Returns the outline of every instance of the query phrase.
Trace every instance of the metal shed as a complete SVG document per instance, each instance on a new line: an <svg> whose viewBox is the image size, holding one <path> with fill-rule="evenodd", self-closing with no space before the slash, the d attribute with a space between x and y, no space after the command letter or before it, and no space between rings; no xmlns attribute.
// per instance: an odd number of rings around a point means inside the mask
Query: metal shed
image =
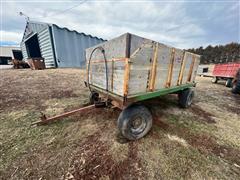
<svg viewBox="0 0 240 180"><path fill-rule="evenodd" d="M22 53L20 49L20 47L6 46L0 46L0 65L7 65L10 60L15 59L22 60L23 56L22 58Z"/></svg>
<svg viewBox="0 0 240 180"><path fill-rule="evenodd" d="M26 26L21 44L21 47L23 55L23 59L26 60L29 58L37 58L41 57L44 58L46 68L67 67L76 67L81 68L85 67L85 49L103 42L106 41L101 38L96 37L75 31L70 30L67 28L62 28L54 24L45 23L32 21L28 21Z"/></svg>

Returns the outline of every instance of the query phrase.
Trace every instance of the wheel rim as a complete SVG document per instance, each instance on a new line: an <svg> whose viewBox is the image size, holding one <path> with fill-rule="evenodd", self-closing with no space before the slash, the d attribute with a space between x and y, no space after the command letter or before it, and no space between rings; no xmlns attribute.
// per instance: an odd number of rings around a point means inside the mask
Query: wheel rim
<svg viewBox="0 0 240 180"><path fill-rule="evenodd" d="M192 91L188 97L187 105L190 106L192 103L193 99L193 95L194 95Z"/></svg>
<svg viewBox="0 0 240 180"><path fill-rule="evenodd" d="M236 83L234 83L233 82L232 89L235 89L236 87Z"/></svg>
<svg viewBox="0 0 240 180"><path fill-rule="evenodd" d="M99 94L95 92L92 92L90 96L90 100L92 104L93 103L99 100Z"/></svg>
<svg viewBox="0 0 240 180"><path fill-rule="evenodd" d="M134 117L133 118L130 125L131 130L133 134L138 134L142 133L145 129L146 127L146 123L145 119L138 115Z"/></svg>
<svg viewBox="0 0 240 180"><path fill-rule="evenodd" d="M95 93L94 95L93 93L93 99L94 101L98 101L99 97L99 94Z"/></svg>
<svg viewBox="0 0 240 180"><path fill-rule="evenodd" d="M218 81L217 77L214 77L212 80L213 83L216 83Z"/></svg>

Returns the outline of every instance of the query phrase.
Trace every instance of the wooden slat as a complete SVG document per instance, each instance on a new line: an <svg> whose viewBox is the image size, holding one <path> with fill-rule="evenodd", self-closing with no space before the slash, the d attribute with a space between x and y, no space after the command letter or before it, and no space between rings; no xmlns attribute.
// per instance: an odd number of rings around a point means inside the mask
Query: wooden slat
<svg viewBox="0 0 240 180"><path fill-rule="evenodd" d="M197 73L198 66L200 61L200 57L195 55L195 61L192 74L191 81L192 83L194 81Z"/></svg>
<svg viewBox="0 0 240 180"><path fill-rule="evenodd" d="M129 78L128 95L132 95L137 93L146 92L149 90L150 80L151 76L150 75L153 59L154 49L154 43L150 42L152 43L146 44L144 44L140 50L133 56L131 54L130 63L130 73Z"/></svg>
<svg viewBox="0 0 240 180"><path fill-rule="evenodd" d="M192 53L192 60L191 64L188 75L187 81L190 82L191 81L191 77L192 75L193 69L195 62L195 57Z"/></svg>
<svg viewBox="0 0 240 180"><path fill-rule="evenodd" d="M130 69L129 58L126 58L125 61L125 66L124 79L124 83L123 81L124 87L123 88L124 96L126 97L128 93L129 78Z"/></svg>
<svg viewBox="0 0 240 180"><path fill-rule="evenodd" d="M87 69L86 67L86 74L87 80L91 85L92 79L92 73L91 68L91 63L89 68L88 66L88 63L86 63L87 65L86 64ZM89 75L88 73L89 71Z"/></svg>
<svg viewBox="0 0 240 180"><path fill-rule="evenodd" d="M125 58L123 57L121 58L114 58L107 60L107 62L118 61L125 61ZM105 60L100 60L94 59L96 60L91 60L91 64L94 63L105 63ZM88 62L87 61L87 63L88 63Z"/></svg>
<svg viewBox="0 0 240 180"><path fill-rule="evenodd" d="M112 68L111 81L111 91L113 91L113 86L114 72L114 61L112 61Z"/></svg>
<svg viewBox="0 0 240 180"><path fill-rule="evenodd" d="M167 81L165 87L170 87L171 85L172 76L173 70L174 57L175 53L175 48L172 48L171 56L170 61L170 62L168 70L168 76Z"/></svg>
<svg viewBox="0 0 240 180"><path fill-rule="evenodd" d="M132 34L128 33L126 35L126 49L125 54L126 58L130 58L131 46L131 35Z"/></svg>
<svg viewBox="0 0 240 180"><path fill-rule="evenodd" d="M155 85L156 75L157 67L158 51L158 43L156 43L154 53L153 61L151 71L151 76L149 90L152 91L155 89Z"/></svg>
<svg viewBox="0 0 240 180"><path fill-rule="evenodd" d="M179 75L178 82L177 84L180 85L182 84L183 72L184 72L185 64L186 60L185 51L184 51L182 59L182 63Z"/></svg>
<svg viewBox="0 0 240 180"><path fill-rule="evenodd" d="M108 81L109 79L108 86L108 90L116 94L124 96L123 95L123 87L125 68L125 62L121 61L115 61L107 63L108 67ZM90 78L91 78L91 82L90 84L97 86L105 90L106 78L105 63L100 63L102 62L98 63L91 64L91 73Z"/></svg>

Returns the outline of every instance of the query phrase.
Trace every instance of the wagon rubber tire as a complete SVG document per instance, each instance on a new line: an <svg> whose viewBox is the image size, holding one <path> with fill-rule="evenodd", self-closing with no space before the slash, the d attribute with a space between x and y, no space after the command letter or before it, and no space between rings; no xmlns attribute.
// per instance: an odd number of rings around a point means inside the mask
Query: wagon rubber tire
<svg viewBox="0 0 240 180"><path fill-rule="evenodd" d="M118 128L120 132L123 136L129 140L136 140L143 137L144 136L149 132L152 126L152 115L151 113L145 106L141 105L131 105L122 111L118 119ZM137 121L139 121L138 123L137 125Z"/></svg>
<svg viewBox="0 0 240 180"><path fill-rule="evenodd" d="M237 80L233 85L232 89L232 93L236 94L240 94L240 80Z"/></svg>
<svg viewBox="0 0 240 180"><path fill-rule="evenodd" d="M229 78L229 80L228 78L225 84L225 86L231 88L233 84L232 83L232 79Z"/></svg>
<svg viewBox="0 0 240 180"><path fill-rule="evenodd" d="M213 83L217 83L219 79L217 77L213 77L211 81Z"/></svg>
<svg viewBox="0 0 240 180"><path fill-rule="evenodd" d="M192 103L194 97L194 93L193 89L189 88L187 89L186 89L178 93L179 103L180 107L185 108L189 107Z"/></svg>
<svg viewBox="0 0 240 180"><path fill-rule="evenodd" d="M93 91L94 92L91 92L89 96L89 100L90 104L94 104L95 102L99 100L99 94Z"/></svg>

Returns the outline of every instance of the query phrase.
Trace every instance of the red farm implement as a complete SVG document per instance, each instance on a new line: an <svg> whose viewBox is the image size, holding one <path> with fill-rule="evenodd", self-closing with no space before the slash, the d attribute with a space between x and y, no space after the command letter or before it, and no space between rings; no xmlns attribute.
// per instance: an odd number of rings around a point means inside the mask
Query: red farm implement
<svg viewBox="0 0 240 180"><path fill-rule="evenodd" d="M236 76L237 72L240 68L240 63L231 63L227 64L217 64L214 66L213 73L213 78L212 82L215 83L216 83L220 80L226 80L226 84L225 82L226 87L232 87L234 82L233 82Z"/></svg>

